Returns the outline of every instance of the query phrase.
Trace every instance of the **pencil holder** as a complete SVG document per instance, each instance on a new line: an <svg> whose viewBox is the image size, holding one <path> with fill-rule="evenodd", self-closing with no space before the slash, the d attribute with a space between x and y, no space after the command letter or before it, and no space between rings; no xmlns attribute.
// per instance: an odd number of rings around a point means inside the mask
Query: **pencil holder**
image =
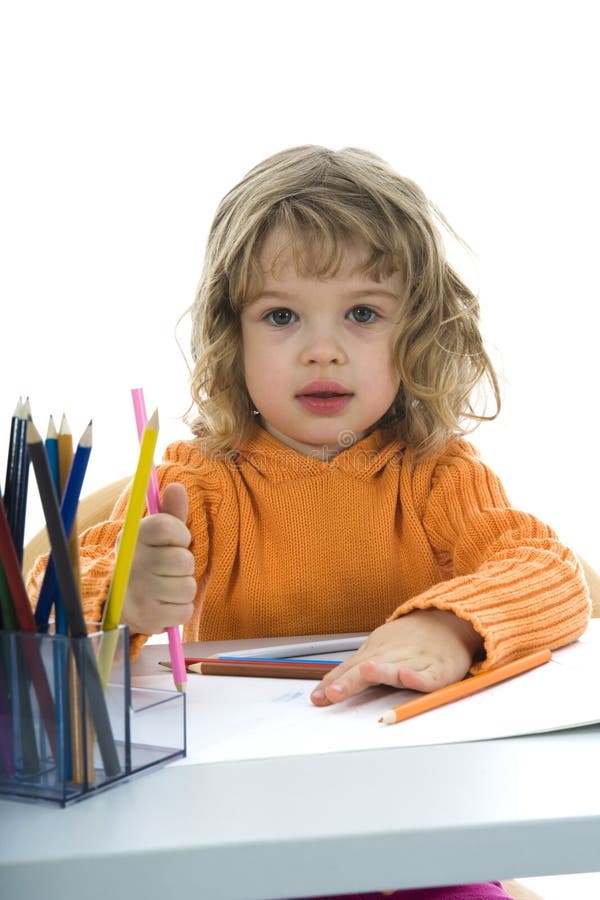
<svg viewBox="0 0 600 900"><path fill-rule="evenodd" d="M88 627L88 636L75 638L50 633L0 632L0 794L33 801L51 801L63 806L105 790L137 774L185 755L185 695L176 691L132 688L130 678L128 629L124 626L105 632L95 625Z"/></svg>

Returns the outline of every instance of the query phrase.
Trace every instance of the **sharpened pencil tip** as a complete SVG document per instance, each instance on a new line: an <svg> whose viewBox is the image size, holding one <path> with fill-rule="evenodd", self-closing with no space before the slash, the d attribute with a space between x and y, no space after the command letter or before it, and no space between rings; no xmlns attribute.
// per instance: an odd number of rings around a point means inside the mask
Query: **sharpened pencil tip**
<svg viewBox="0 0 600 900"><path fill-rule="evenodd" d="M159 426L159 422L158 409L156 409L148 421L146 427L150 429L157 430Z"/></svg>
<svg viewBox="0 0 600 900"><path fill-rule="evenodd" d="M186 693L186 683L180 683L182 684L177 684L175 685L178 692L182 693Z"/></svg>
<svg viewBox="0 0 600 900"><path fill-rule="evenodd" d="M51 414L49 418L47 430L47 439L56 439L58 435L56 429L53 417Z"/></svg>
<svg viewBox="0 0 600 900"><path fill-rule="evenodd" d="M27 429L27 444L37 443L41 443L41 437L39 433L32 420L28 420Z"/></svg>
<svg viewBox="0 0 600 900"><path fill-rule="evenodd" d="M84 431L80 439L79 444L82 447L92 447L92 422L90 422Z"/></svg>
<svg viewBox="0 0 600 900"><path fill-rule="evenodd" d="M71 431L65 414L63 413L61 420L61 423L59 431L59 435L70 435Z"/></svg>

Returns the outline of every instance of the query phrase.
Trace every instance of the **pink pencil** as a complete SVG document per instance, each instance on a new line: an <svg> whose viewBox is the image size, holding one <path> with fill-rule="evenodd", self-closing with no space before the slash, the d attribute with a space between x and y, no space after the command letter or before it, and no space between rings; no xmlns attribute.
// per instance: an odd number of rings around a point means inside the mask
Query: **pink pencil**
<svg viewBox="0 0 600 900"><path fill-rule="evenodd" d="M185 692L187 681L187 675L183 650L179 629L176 625L166 629L167 631L174 683L178 691ZM141 439L147 419L143 389L137 388L131 391L139 439ZM156 470L153 465L147 495L148 512L152 514L160 512L160 498Z"/></svg>

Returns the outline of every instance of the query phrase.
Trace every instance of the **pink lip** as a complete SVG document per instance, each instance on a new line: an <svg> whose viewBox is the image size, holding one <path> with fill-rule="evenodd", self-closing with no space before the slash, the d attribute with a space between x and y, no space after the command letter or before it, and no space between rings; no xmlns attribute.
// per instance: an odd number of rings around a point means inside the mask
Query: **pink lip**
<svg viewBox="0 0 600 900"><path fill-rule="evenodd" d="M298 392L297 396L300 397L309 395L312 396L322 394L330 394L338 396L352 396L352 392L338 382L332 381L314 381L307 384Z"/></svg>
<svg viewBox="0 0 600 900"><path fill-rule="evenodd" d="M351 401L354 394L338 382L330 381L313 381L303 387L296 397L305 410L312 414L322 416L329 416L341 413Z"/></svg>

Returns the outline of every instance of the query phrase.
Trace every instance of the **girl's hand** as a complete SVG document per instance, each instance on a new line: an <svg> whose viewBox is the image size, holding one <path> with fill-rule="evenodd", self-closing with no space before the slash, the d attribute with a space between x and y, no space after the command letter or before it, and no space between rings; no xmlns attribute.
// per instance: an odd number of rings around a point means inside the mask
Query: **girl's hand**
<svg viewBox="0 0 600 900"><path fill-rule="evenodd" d="M121 622L128 625L132 633L161 633L165 628L185 623L191 617L196 590L196 582L194 576L194 557L188 548L192 538L186 524L188 512L188 499L186 490L182 485L174 483L167 486L162 497L161 513L144 517L141 523L122 612Z"/></svg>
<svg viewBox="0 0 600 900"><path fill-rule="evenodd" d="M417 610L375 629L358 651L325 676L311 695L312 702L319 707L338 702L359 693L372 685L381 684L427 692L462 679L469 670L474 656L483 646L482 638L467 621L461 619L451 612L437 609Z"/></svg>

